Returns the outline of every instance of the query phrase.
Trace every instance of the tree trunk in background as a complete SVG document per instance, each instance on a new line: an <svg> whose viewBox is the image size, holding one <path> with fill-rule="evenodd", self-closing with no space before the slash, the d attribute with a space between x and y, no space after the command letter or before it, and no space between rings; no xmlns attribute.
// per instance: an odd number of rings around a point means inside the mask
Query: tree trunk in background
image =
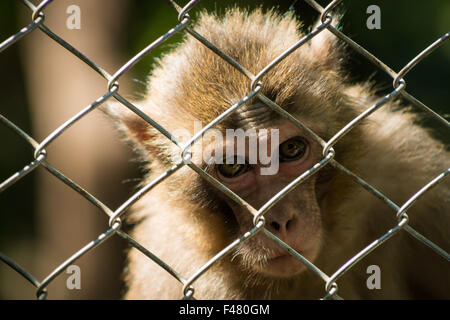
<svg viewBox="0 0 450 320"><path fill-rule="evenodd" d="M107 92L107 81L76 57L37 29L20 42L26 80L31 107L33 135L39 142L64 122ZM115 209L129 196L132 185L122 183L130 172L127 164L130 154L122 144L103 114L99 110L94 110L55 140L47 147L48 156L47 161L111 208ZM42 168L38 168L37 189L37 242L35 275L41 280L73 254L108 229L108 217L93 205ZM45 23L50 29L109 72L113 73L127 60L120 53L118 46L122 43L118 37L125 21L127 10L125 1L92 0L66 1L52 2L44 11L46 18ZM49 285L49 299L112 299L120 297L120 272L122 268L124 242L114 236L75 262L81 269L81 290L69 290L66 286L66 281L69 276L65 271ZM70 15L65 11L69 5L78 5L81 10L81 29L67 29L66 22ZM30 21L29 15L24 22Z"/></svg>

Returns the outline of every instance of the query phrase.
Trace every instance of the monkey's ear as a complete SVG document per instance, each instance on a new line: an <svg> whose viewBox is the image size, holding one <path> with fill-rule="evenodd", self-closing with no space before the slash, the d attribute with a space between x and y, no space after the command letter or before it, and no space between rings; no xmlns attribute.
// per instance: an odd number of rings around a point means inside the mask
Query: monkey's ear
<svg viewBox="0 0 450 320"><path fill-rule="evenodd" d="M105 113L112 119L119 132L123 135L125 139L132 143L134 147L140 151L150 151L151 147L151 140L156 136L152 129L151 125L139 116L120 103L113 101L108 101L102 110Z"/></svg>
<svg viewBox="0 0 450 320"><path fill-rule="evenodd" d="M338 69L340 66L341 59L344 53L343 47L342 43L339 38L330 31L328 29L324 29L318 34L312 38L310 44L309 57L314 65L322 66L327 69ZM332 25L340 29L340 19L343 15L334 15ZM317 22L313 29L314 30L321 22Z"/></svg>

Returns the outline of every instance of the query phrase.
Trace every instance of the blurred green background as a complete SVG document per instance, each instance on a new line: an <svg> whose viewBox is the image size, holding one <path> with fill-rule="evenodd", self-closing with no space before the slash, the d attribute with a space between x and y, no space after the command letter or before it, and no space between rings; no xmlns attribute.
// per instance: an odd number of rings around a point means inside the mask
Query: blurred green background
<svg viewBox="0 0 450 320"><path fill-rule="evenodd" d="M420 52L450 29L450 1L444 0L415 1L405 0L387 1L375 0L344 0L345 15L343 19L343 32L372 53L395 71L399 70ZM122 51L123 63L172 27L177 24L177 14L163 0L151 1L113 0L124 2L123 6L127 8L126 18L117 35L118 45ZM35 173L31 174L0 194L0 252L7 251L20 239L35 240L35 208L37 183ZM447 43L416 66L405 78L407 82L407 91L441 115L447 115L450 111L449 93L450 83L450 40ZM33 130L27 89L24 79L24 68L18 42L0 54L0 112L26 132L33 135ZM4 180L32 160L32 150L25 142L4 126L0 124L0 181ZM259 6L266 8L276 7L282 12L286 12L290 6L308 27L317 17L317 13L302 1L213 1L203 0L189 13L193 17L203 8L210 10L221 10L232 5L252 7ZM30 21L28 9L18 1L0 1L0 42L17 32ZM146 89L142 84L154 64L154 58L159 56L180 40L181 35L177 35L143 59L129 71L131 81L129 95L139 96ZM366 60L350 50L349 69L355 81L367 79L370 75L389 92L392 88L392 80ZM375 4L381 8L381 30L369 30L366 26L366 7ZM15 275L0 261L0 299L11 298L9 290L1 280L12 276L17 283L26 281ZM448 142L449 135L445 128L436 121L430 120L425 125L435 128L436 135ZM114 298L119 297L119 292L115 291L105 297ZM317 1L325 6L329 1ZM21 254L14 257L20 263ZM27 294L22 298L34 298ZM98 286L103 284L100 278ZM188 2L183 0L180 5ZM73 1L74 5L80 1Z"/></svg>

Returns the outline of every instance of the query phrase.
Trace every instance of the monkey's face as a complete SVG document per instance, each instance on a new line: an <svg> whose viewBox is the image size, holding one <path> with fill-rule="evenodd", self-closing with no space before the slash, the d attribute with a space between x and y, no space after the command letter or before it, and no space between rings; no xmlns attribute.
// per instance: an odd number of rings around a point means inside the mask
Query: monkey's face
<svg viewBox="0 0 450 320"><path fill-rule="evenodd" d="M256 209L260 209L294 180L322 159L322 147L288 120L277 120L278 113L254 97L248 100L214 127L224 131L228 128L256 129L255 135L244 136L245 147L240 148L235 138L218 137L219 148L205 136L192 146L192 163L205 166L210 174ZM147 99L142 104L141 109L180 141L186 144L197 132L195 123L209 124L250 93L250 79L191 36L180 46L161 60L161 65L152 72ZM325 30L284 59L261 78L263 94L320 136L325 139L356 117L358 113L347 105L347 95L342 92L345 87L341 82L340 67L341 56L334 34ZM303 37L293 16L283 18L272 14L264 15L259 11L249 16L236 9L227 19L216 19L206 15L196 30L252 73L256 74ZM209 231L208 245L212 254L253 227L253 216L189 168L185 167L172 177L169 188L177 206L186 207L188 202L198 210L182 209L195 218L195 227ZM323 218L319 208L327 201L319 201L324 193L317 185L323 185L322 176L313 175L289 192L283 192L281 200L264 212L266 228L310 261L314 261L321 247L322 235L332 221ZM261 231L236 249L233 259L246 268L272 277L290 277L305 270L305 266L288 254ZM167 170L180 160L179 148L134 113L123 114L110 109L112 116L119 118L124 131L139 151L143 159L153 161L150 168ZM204 157L205 149L213 160ZM250 142L255 140L257 146L252 148ZM227 149L235 151L233 155L228 154ZM356 134L357 127L348 134ZM351 155L355 150L346 148Z"/></svg>
<svg viewBox="0 0 450 320"><path fill-rule="evenodd" d="M271 125L265 129L256 129L253 135L248 134L245 138L245 147L239 147L239 143L235 137L226 139L225 144L221 146L223 151L220 157L215 157L215 162L207 167L209 173L255 208L259 209L296 178L316 164L322 155L320 145L291 123L284 120ZM321 216L316 194L316 177L312 176L286 195L264 214L266 228L310 261L314 260L319 250L321 241ZM305 269L304 265L281 248L276 243L261 232L241 245L236 252L234 257L247 268L269 276L282 277L288 277L299 273ZM253 225L253 216L248 212L229 199L225 199L234 214L237 225L235 229L241 234L247 232ZM234 151L231 156L225 151ZM217 152L217 144L213 147Z"/></svg>

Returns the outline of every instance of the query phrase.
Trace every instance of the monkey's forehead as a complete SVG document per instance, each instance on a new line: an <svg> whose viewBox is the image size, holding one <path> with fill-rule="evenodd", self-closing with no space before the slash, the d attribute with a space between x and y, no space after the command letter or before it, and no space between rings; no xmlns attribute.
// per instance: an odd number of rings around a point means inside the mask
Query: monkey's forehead
<svg viewBox="0 0 450 320"><path fill-rule="evenodd" d="M262 102L256 102L254 103L250 103L243 106L231 115L230 119L231 125L232 125L238 128L249 129L257 129L261 127L267 126L274 122L275 119L279 118L273 110Z"/></svg>
<svg viewBox="0 0 450 320"><path fill-rule="evenodd" d="M170 118L166 123L170 129L175 125L185 127L194 121L199 120L205 125L218 117L251 92L251 80L192 36L170 53L163 57L150 78L149 98L165 118ZM244 10L234 9L225 14L222 18L205 13L200 17L199 23L193 28L215 46L256 75L281 54L302 38L304 34L299 31L299 22L291 15L281 15L272 11L264 13L261 9L250 13ZM300 47L267 72L261 79L262 85L261 93L300 120L298 115L311 117L328 112L339 112L336 107L331 109L329 105L338 106L341 98L337 71L331 70L324 59L316 54L311 54L309 43ZM268 106L255 97L239 108L217 126L218 129L263 127L280 116ZM325 58L328 52L320 52ZM157 115L155 119L162 120Z"/></svg>

